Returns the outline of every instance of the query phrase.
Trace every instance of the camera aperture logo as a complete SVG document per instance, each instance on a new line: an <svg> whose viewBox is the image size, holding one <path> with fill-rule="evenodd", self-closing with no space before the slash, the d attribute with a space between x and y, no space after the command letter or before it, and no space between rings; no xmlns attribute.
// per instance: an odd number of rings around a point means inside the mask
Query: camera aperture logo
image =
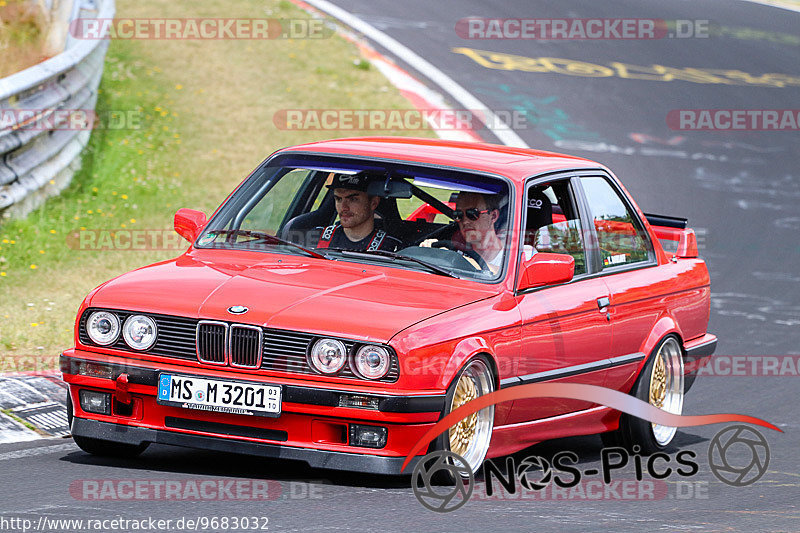
<svg viewBox="0 0 800 533"><path fill-rule="evenodd" d="M474 476L466 461L459 455L449 451L435 451L426 455L424 459L418 462L412 473L412 489L419 502L428 509L437 512L450 512L462 507L471 497L474 487ZM451 486L447 483L441 485L436 483L443 477L454 484Z"/></svg>
<svg viewBox="0 0 800 533"><path fill-rule="evenodd" d="M768 443L762 434L749 426L741 425L735 425L721 430L711 441L708 452L708 461L713 474L721 481L729 485L739 487L746 486L756 482L765 474L770 460L770 453ZM738 460L749 455L749 459L742 461Z"/></svg>

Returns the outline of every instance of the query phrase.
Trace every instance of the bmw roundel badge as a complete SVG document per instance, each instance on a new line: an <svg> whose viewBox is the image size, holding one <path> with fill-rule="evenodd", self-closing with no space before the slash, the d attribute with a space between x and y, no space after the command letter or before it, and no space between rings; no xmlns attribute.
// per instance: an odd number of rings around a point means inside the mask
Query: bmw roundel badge
<svg viewBox="0 0 800 533"><path fill-rule="evenodd" d="M239 305L235 305L228 308L227 311L232 314L239 315L246 313L249 309L247 307Z"/></svg>

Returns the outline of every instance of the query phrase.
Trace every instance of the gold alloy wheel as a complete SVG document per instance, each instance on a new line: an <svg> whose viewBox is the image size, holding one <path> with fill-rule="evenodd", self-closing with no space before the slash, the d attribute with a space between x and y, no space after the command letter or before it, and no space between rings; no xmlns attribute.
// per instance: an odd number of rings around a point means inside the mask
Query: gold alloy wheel
<svg viewBox="0 0 800 533"><path fill-rule="evenodd" d="M458 422L455 426L450 428L449 434L450 446L450 450L460 455L464 455L470 443L474 436L478 423L477 412ZM467 402L477 398L477 394L475 384L471 378L466 375L462 375L458 382L451 406L451 412Z"/></svg>
<svg viewBox="0 0 800 533"><path fill-rule="evenodd" d="M448 432L446 443L451 451L462 457L469 468L474 472L479 468L485 457L488 450L494 423L494 406L489 406L464 418L451 427ZM483 358L476 357L465 366L455 383L453 394L449 407L448 412L452 412L461 406L483 395L488 394L494 391L494 379L489 367Z"/></svg>
<svg viewBox="0 0 800 533"><path fill-rule="evenodd" d="M674 337L670 337L665 340L656 353L650 377L649 392L649 403L665 411L675 414L682 414L684 394L683 374L684 370L682 351L678 342ZM651 423L653 437L658 444L663 447L670 443L678 428Z"/></svg>
<svg viewBox="0 0 800 533"><path fill-rule="evenodd" d="M657 355L651 374L649 396L651 404L659 408L662 408L666 394L667 383L666 366L660 351Z"/></svg>

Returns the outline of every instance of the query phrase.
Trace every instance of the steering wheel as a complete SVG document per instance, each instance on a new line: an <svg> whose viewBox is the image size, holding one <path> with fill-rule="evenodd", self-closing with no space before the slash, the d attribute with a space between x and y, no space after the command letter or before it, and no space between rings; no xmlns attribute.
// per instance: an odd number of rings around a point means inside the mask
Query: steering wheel
<svg viewBox="0 0 800 533"><path fill-rule="evenodd" d="M438 240L431 244L431 248L445 248L463 255L473 260L475 264L471 263L479 272L484 270L489 271L488 265L481 255L472 249L468 249L461 244L450 240Z"/></svg>
<svg viewBox="0 0 800 533"><path fill-rule="evenodd" d="M455 221L453 221L423 236L416 239L411 245L413 246L417 246L421 243L430 239L436 238L440 235L447 234L451 231L455 229L458 225Z"/></svg>

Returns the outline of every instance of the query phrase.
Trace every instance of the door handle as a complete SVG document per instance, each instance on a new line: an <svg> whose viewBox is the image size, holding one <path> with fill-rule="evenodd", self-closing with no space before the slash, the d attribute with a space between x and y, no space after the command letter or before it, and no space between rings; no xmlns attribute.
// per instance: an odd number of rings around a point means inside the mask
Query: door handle
<svg viewBox="0 0 800 533"><path fill-rule="evenodd" d="M602 297L597 299L597 304L599 309L602 310L610 305L610 298L608 297Z"/></svg>

